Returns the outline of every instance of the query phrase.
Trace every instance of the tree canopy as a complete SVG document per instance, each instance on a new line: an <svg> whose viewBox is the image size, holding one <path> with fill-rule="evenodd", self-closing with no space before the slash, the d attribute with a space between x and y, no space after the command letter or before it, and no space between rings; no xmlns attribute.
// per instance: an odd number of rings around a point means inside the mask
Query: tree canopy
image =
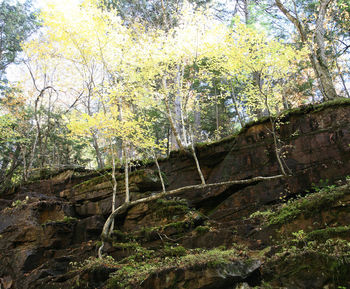
<svg viewBox="0 0 350 289"><path fill-rule="evenodd" d="M12 4L12 2L8 0L2 0L0 4L0 81L4 80L6 68L17 60L17 55L22 49L21 44L36 30L38 23L31 5L30 1L27 1L22 4L20 3Z"/></svg>
<svg viewBox="0 0 350 289"><path fill-rule="evenodd" d="M107 1L95 0L73 1L52 1L45 2L38 14L34 14L29 2L13 4L8 1L1 1L1 20L0 73L3 77L7 68L22 59L17 81L9 84L10 90L1 89L2 96L0 122L2 154L0 158L0 178L9 182L26 180L37 171L49 167L73 165L103 168L111 164L128 166L130 159L169 155L170 150L191 148L195 142L212 141L233 133L250 121L263 116L276 117L284 110L307 103L349 96L349 27L350 4L343 0L331 1L233 0L226 4L222 1L177 1L173 0L137 1ZM40 22L40 29L33 33Z"/></svg>

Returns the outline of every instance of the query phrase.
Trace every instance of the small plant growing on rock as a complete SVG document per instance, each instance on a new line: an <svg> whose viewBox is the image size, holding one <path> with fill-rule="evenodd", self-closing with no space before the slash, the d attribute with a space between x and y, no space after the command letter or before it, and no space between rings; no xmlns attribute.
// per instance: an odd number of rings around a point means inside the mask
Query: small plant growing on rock
<svg viewBox="0 0 350 289"><path fill-rule="evenodd" d="M100 258L90 257L82 262L70 262L69 264L73 269L74 270L82 271L85 270L92 270L101 266L109 266L113 267L117 265L117 264L113 257L104 255L103 258Z"/></svg>
<svg viewBox="0 0 350 289"><path fill-rule="evenodd" d="M204 234L210 231L210 227L205 225L206 226L197 226L195 229L195 231L199 234Z"/></svg>
<svg viewBox="0 0 350 289"><path fill-rule="evenodd" d="M67 223L69 223L77 221L78 219L74 217L68 216L64 216L64 219L63 217L62 222Z"/></svg>
<svg viewBox="0 0 350 289"><path fill-rule="evenodd" d="M186 255L187 251L184 247L180 246L165 246L163 250L164 254L167 256L174 256L172 257L182 256Z"/></svg>
<svg viewBox="0 0 350 289"><path fill-rule="evenodd" d="M274 213L269 209L265 211L257 211L253 213L248 217L250 218L254 218L252 219L256 218L260 219L264 221L265 221L269 220L267 219Z"/></svg>
<svg viewBox="0 0 350 289"><path fill-rule="evenodd" d="M193 249L186 249L181 246L165 246L161 253L149 250L144 258L140 258L138 254L130 256L119 261L116 267L118 270L111 274L107 284L107 288L134 288L136 284L140 284L143 282L153 274L159 274L160 272L172 269L176 267L184 269L189 268L205 266L215 268L229 264L238 258L238 251L235 249L226 250L225 248L216 248L211 250ZM147 250L141 247L140 250Z"/></svg>
<svg viewBox="0 0 350 289"><path fill-rule="evenodd" d="M263 223L268 226L271 225L281 225L286 223L295 219L300 215L303 214L307 217L315 214L319 212L324 208L339 201L343 196L349 194L349 191L347 187L337 187L333 185L329 186L330 185L321 185L314 187L316 192L308 195L301 199L291 199L284 203L278 208L273 212L254 213L251 217L254 216L264 215L266 218Z"/></svg>
<svg viewBox="0 0 350 289"><path fill-rule="evenodd" d="M350 186L350 176L346 176L346 180L347 184L349 184Z"/></svg>
<svg viewBox="0 0 350 289"><path fill-rule="evenodd" d="M306 233L302 230L297 231L299 232L293 232L292 234L295 238L292 240L298 243L303 242L306 246L306 241L307 237Z"/></svg>
<svg viewBox="0 0 350 289"><path fill-rule="evenodd" d="M16 208L20 208L27 204L27 203L29 199L29 198L30 197L26 196L25 200L17 200L13 202L12 201L12 205L11 203L12 207Z"/></svg>

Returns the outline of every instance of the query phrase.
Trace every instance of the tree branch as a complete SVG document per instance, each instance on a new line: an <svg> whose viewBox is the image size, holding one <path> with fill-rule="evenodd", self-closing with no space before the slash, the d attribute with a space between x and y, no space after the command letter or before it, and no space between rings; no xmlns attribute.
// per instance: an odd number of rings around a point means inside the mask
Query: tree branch
<svg viewBox="0 0 350 289"><path fill-rule="evenodd" d="M245 184L249 184L260 181L268 180L272 180L279 179L285 177L284 175L277 175L273 176L266 177L262 176L259 176L252 178L244 180L238 180L215 183L203 185L195 185L187 186L176 189L166 192L161 193L126 203L120 206L113 212L110 215L107 219L104 225L101 235L102 240L104 240L108 237L110 225L112 221L117 215L122 213L131 207L141 203L147 203L156 200L160 198L174 195L190 190L198 189L215 187L229 185Z"/></svg>
<svg viewBox="0 0 350 289"><path fill-rule="evenodd" d="M282 4L280 0L275 0L275 2L277 6L286 17L294 24L298 31L301 38L301 41L304 42L306 41L306 34L301 22L294 16L290 13L286 7Z"/></svg>

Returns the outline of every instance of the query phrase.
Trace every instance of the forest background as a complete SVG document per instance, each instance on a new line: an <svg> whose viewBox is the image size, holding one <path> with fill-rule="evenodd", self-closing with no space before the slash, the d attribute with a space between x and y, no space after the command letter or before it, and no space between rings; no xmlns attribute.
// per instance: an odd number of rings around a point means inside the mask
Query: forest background
<svg viewBox="0 0 350 289"><path fill-rule="evenodd" d="M350 7L348 0L250 0L210 1L154 0L150 1L122 0L48 1L37 3L3 0L0 5L0 191L9 185L27 181L47 169L58 169L67 167L114 168L123 165L126 171L139 160L153 160L159 157L165 157L174 149L195 149L195 143L215 141L238 131L247 123L262 117L276 118L284 111L304 104L349 97Z"/></svg>

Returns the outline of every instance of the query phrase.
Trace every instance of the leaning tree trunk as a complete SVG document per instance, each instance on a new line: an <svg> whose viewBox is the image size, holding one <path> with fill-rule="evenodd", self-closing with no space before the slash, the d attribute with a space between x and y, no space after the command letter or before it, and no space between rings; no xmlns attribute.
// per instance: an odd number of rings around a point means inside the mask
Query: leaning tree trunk
<svg viewBox="0 0 350 289"><path fill-rule="evenodd" d="M332 0L320 0L320 6L314 34L314 41L316 50L313 56L315 59L315 63L318 74L320 80L322 92L324 96L327 100L333 99L337 97L337 95L330 72L328 67L329 67L326 56L325 51L325 30L324 26L325 18L328 6Z"/></svg>
<svg viewBox="0 0 350 289"><path fill-rule="evenodd" d="M110 225L112 221L117 215L122 213L134 206L141 203L147 203L158 199L163 197L172 196L190 190L215 187L221 186L232 185L245 184L249 184L261 181L268 180L272 180L279 179L285 177L284 175L276 175L272 176L265 177L261 176L254 177L250 179L230 181L223 182L203 185L204 184L188 186L173 190L153 195L140 199L126 203L120 206L112 213L110 215L107 219L102 230L101 237L102 241L108 239Z"/></svg>
<svg viewBox="0 0 350 289"><path fill-rule="evenodd" d="M164 180L162 174L158 160L154 151L153 152L153 157L155 161L157 168L159 177L161 182L162 188L162 192L165 193L166 191Z"/></svg>
<svg viewBox="0 0 350 289"><path fill-rule="evenodd" d="M275 0L276 5L285 16L293 23L297 30L300 36L302 42L308 46L309 52L309 56L313 69L318 80L321 92L325 100L329 100L338 97L337 95L328 65L327 60L325 53L325 39L324 35L325 33L324 29L326 12L329 5L332 0L320 0L320 6L313 36L312 41L309 40L307 35L306 30L299 18L292 15L286 7L282 3L280 0Z"/></svg>
<svg viewBox="0 0 350 289"><path fill-rule="evenodd" d="M331 100L336 98L337 94L334 86L333 81L328 68L326 64L324 62L320 61L320 58L315 54L317 53L311 53L310 57L316 76L319 80L319 86L322 94L325 100Z"/></svg>
<svg viewBox="0 0 350 289"><path fill-rule="evenodd" d="M205 179L200 166L196 153L194 145L193 134L193 132L191 128L190 129L191 147L192 154L195 161L196 167L201 180L201 184L204 185L206 184Z"/></svg>

